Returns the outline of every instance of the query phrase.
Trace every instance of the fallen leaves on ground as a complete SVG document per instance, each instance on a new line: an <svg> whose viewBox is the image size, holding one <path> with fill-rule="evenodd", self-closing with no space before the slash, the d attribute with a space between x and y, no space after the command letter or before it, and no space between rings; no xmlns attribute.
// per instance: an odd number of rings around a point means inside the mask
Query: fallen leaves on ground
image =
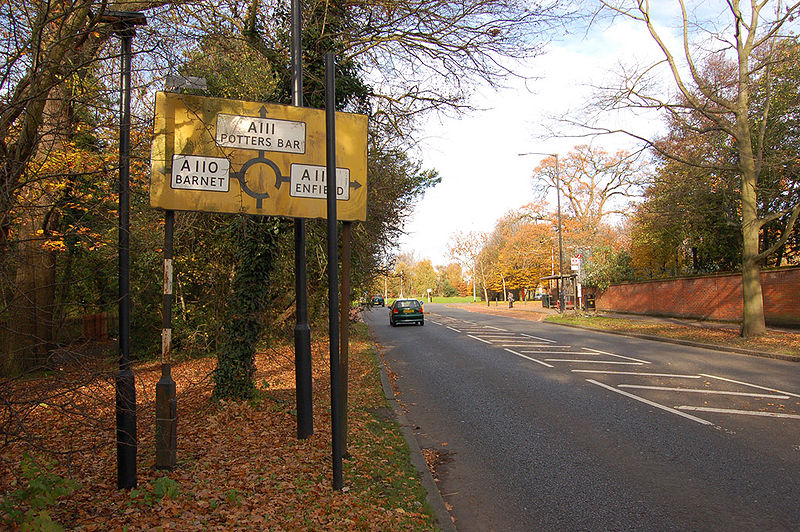
<svg viewBox="0 0 800 532"><path fill-rule="evenodd" d="M294 353L290 345L256 355L258 399L242 403L212 401L214 358L179 362L171 370L178 389L178 467L171 471L154 470L155 386L161 375L160 363L146 363L135 366L138 433L138 488L130 491L117 489L113 371L99 372L84 385L53 394L53 376L17 383L16 394L46 398L40 407L26 410L26 423L39 446L61 451L52 473L78 481L80 487L50 508L51 517L69 530L433 530L434 526L417 474L409 462L407 448L397 424L389 418L379 378L374 347L369 343L363 325L358 325L351 341L349 362L348 445L349 459L344 461L344 482L347 489L340 492L332 490L329 354L327 341L312 344L314 415L314 435L301 441L296 436ZM37 452L27 441L5 442L0 460L0 487L5 495L22 484L20 465L24 452ZM64 407L52 408L50 402L58 400L82 416L67 415Z"/></svg>
<svg viewBox="0 0 800 532"><path fill-rule="evenodd" d="M764 335L753 338L742 338L737 327L692 321L691 324L671 323L666 320L650 321L646 319L634 319L600 316L588 317L572 316L550 317L548 321L569 323L598 329L609 330L625 333L641 334L697 342L722 346L727 346L764 352L786 354L800 359L800 331L769 329Z"/></svg>

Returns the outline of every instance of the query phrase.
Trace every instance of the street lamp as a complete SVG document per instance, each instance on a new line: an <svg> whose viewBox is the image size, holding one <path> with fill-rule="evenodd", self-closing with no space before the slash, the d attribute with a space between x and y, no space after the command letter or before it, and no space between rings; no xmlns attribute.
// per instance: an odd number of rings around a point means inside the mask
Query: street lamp
<svg viewBox="0 0 800 532"><path fill-rule="evenodd" d="M107 11L99 17L100 22L109 23L113 31L121 40L120 125L119 154L119 218L118 222L119 320L119 370L116 376L116 420L118 489L129 489L137 487L137 473L136 469L137 447L136 392L130 357L130 210L129 206L130 184L130 142L131 114L130 108L132 40L135 34L135 27L147 24L145 16L140 12Z"/></svg>
<svg viewBox="0 0 800 532"><path fill-rule="evenodd" d="M563 262L562 239L562 222L561 217L560 194L559 161L558 154L554 153L533 152L519 153L518 156L537 155L550 156L555 158L555 171L557 198L558 242L559 240L559 284L558 288L559 294L559 312L563 312L563 303L561 300L561 295L563 280Z"/></svg>

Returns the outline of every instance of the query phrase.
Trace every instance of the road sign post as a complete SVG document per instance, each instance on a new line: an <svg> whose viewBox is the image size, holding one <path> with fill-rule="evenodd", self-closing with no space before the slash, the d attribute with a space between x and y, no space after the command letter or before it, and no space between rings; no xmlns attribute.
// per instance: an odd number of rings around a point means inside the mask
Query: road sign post
<svg viewBox="0 0 800 532"><path fill-rule="evenodd" d="M308 321L307 272L306 255L306 231L305 218L294 218L296 323L294 331L297 424L297 438L302 439L310 437L313 433L312 367L310 341L310 327ZM292 82L292 106L303 107L302 42L302 8L300 0L291 0L291 60Z"/></svg>
<svg viewBox="0 0 800 532"><path fill-rule="evenodd" d="M327 233L329 308L329 328L332 444L333 489L341 490L343 486L342 460L341 385L339 351L339 326L337 318L338 304L338 248L336 172L336 130L335 107L335 66L333 52L327 52L325 56L326 126L327 214Z"/></svg>

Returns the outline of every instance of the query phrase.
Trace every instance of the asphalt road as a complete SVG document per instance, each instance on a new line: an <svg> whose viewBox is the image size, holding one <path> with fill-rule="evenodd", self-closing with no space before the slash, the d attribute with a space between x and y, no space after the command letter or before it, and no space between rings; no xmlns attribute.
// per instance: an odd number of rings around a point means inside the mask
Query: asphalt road
<svg viewBox="0 0 800 532"><path fill-rule="evenodd" d="M438 485L459 530L800 530L800 364L778 361L481 314L434 304L426 304L426 324L389 327L388 309L376 307L364 314L389 368L397 374L398 401L405 406L420 447L437 450L442 456Z"/></svg>

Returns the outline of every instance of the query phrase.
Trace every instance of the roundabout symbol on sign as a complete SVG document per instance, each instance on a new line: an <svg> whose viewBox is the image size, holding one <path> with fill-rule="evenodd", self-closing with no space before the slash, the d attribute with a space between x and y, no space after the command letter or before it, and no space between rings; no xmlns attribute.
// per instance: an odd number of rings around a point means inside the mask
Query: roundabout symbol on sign
<svg viewBox="0 0 800 532"><path fill-rule="evenodd" d="M248 195L256 199L256 208L261 209L263 200L270 197L267 192L257 192L253 190L247 185L246 178L247 170L251 167L258 164L265 164L271 168L275 175L275 187L279 189L282 183L290 180L289 176L283 176L280 169L276 163L264 157L264 151L259 151L258 157L252 158L244 163L238 172L233 172L232 175L237 178L243 191Z"/></svg>

